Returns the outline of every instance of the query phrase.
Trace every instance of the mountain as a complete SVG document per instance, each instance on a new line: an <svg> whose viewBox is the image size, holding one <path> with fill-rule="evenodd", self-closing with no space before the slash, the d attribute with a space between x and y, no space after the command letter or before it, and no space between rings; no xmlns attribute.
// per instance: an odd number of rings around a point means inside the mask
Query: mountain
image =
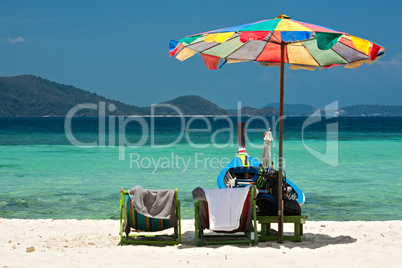
<svg viewBox="0 0 402 268"><path fill-rule="evenodd" d="M309 115L313 113L316 109L316 107L310 105L302 104L284 104L284 114L287 115ZM271 107L272 107L279 111L279 103L271 103L266 105L262 108Z"/></svg>
<svg viewBox="0 0 402 268"><path fill-rule="evenodd" d="M145 114L146 110L140 107L125 104L121 102L108 99L104 97L75 87L54 82L38 77L30 75L24 75L12 77L0 77L0 116L65 116L75 106L79 104L90 103L97 104L102 101L106 103L106 109L107 113L110 104L114 104L116 107L115 111L106 114L122 115ZM75 115L80 116L96 116L100 114L97 109L87 109L79 109Z"/></svg>
<svg viewBox="0 0 402 268"><path fill-rule="evenodd" d="M155 115L178 115L178 112L174 108L170 107L162 107L165 105L169 106L170 105L179 108L181 112L185 115L228 115L231 113L226 110L221 108L215 104L199 96L192 95L182 96L166 102L162 102L160 107L155 107Z"/></svg>
<svg viewBox="0 0 402 268"><path fill-rule="evenodd" d="M342 115L353 116L402 116L402 106L380 105L351 105L353 106L349 106L345 107L340 111Z"/></svg>
<svg viewBox="0 0 402 268"><path fill-rule="evenodd" d="M238 114L246 116L274 116L279 114L277 110L271 107L262 108L260 109L249 107L246 106L246 107L241 108L238 113Z"/></svg>
<svg viewBox="0 0 402 268"><path fill-rule="evenodd" d="M86 103L97 104L105 101L106 115L150 115L151 111L151 107L140 107L105 98L96 94L75 87L54 82L38 77L30 75L24 75L12 77L0 77L0 116L66 116L69 111L77 105ZM226 115L231 114L227 111L199 96L184 96L162 103L175 106L180 109L183 114L188 115ZM73 115L78 116L99 116L99 106L95 109L80 109ZM178 113L170 107L155 107L154 111L156 115L177 115ZM109 108L112 103L116 108L112 112Z"/></svg>
<svg viewBox="0 0 402 268"><path fill-rule="evenodd" d="M236 115L237 113L237 109L225 109L232 115Z"/></svg>
<svg viewBox="0 0 402 268"><path fill-rule="evenodd" d="M151 115L151 107L140 107L105 98L105 97L68 85L62 84L31 75L22 75L13 77L0 77L0 116L66 116L71 109L79 104L98 104L105 101L106 115ZM185 115L225 115L236 114L236 111L232 112L221 108L215 104L199 96L189 95L179 97L172 100L161 103L161 105L153 107L154 114L168 116L180 114L173 107L180 109L180 112ZM354 116L402 116L402 106L376 105L352 105L339 110L339 115ZM279 107L279 103L271 103L260 109L249 107L244 107L240 110L242 115L257 116L270 116L278 114ZM285 115L309 115L313 113L316 108L310 105L300 104L284 104L284 111ZM99 116L99 106L93 109L88 108L78 109L74 116ZM109 108L111 104L116 108L111 111Z"/></svg>

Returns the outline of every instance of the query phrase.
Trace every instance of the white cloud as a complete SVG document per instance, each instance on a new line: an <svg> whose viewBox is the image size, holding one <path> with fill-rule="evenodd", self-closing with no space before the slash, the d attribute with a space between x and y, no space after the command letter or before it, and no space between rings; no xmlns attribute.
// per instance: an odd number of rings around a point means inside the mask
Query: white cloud
<svg viewBox="0 0 402 268"><path fill-rule="evenodd" d="M14 38L7 38L7 41L11 44L23 42L26 42L27 40L21 36Z"/></svg>
<svg viewBox="0 0 402 268"><path fill-rule="evenodd" d="M402 67L402 54L398 53L396 53L393 58L392 58L388 61L383 61L379 60L378 63L384 66L390 66L395 68L399 68Z"/></svg>

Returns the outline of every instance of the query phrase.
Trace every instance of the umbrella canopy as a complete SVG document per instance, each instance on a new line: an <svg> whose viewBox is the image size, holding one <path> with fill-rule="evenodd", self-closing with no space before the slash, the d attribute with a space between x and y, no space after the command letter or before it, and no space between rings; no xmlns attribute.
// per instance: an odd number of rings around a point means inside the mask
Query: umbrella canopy
<svg viewBox="0 0 402 268"><path fill-rule="evenodd" d="M291 69L301 69L314 70L318 67L325 69L343 64L344 68L356 68L364 63L371 64L384 54L384 47L372 42L344 32L338 31L325 27L294 20L283 14L274 19L239 25L187 36L178 41L170 40L169 47L171 57L176 56L179 60L183 61L200 52L208 69L213 70L220 68L226 63L255 61L264 66L280 66L280 99L279 122L279 145L278 168L279 172L278 189L282 189L283 135L284 72L284 64L289 64ZM278 190L278 242L283 242L283 210L282 191Z"/></svg>
<svg viewBox="0 0 402 268"><path fill-rule="evenodd" d="M279 66L281 59L281 42L285 43L285 55L284 62L290 65L290 69L304 69L313 70L317 68L328 68L339 65L345 65L345 68L355 68L364 63L370 64L383 54L384 48L372 42L349 34L324 27L294 20L284 14L274 19L255 22L206 32L188 36L177 41L169 41L170 55L182 61L186 60L197 53L201 53L206 66L212 70L222 67L224 63L231 63L247 61L257 61L260 65L273 66Z"/></svg>
<svg viewBox="0 0 402 268"><path fill-rule="evenodd" d="M271 132L270 129L268 131L264 133L264 140L262 156L262 165L266 170L269 166L271 161L271 142L273 141L273 137Z"/></svg>

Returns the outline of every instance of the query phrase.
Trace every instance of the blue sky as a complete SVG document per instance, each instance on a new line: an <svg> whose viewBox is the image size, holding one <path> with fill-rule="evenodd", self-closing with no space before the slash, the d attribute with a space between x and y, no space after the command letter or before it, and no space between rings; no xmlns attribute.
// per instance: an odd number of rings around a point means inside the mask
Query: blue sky
<svg viewBox="0 0 402 268"><path fill-rule="evenodd" d="M285 70L285 103L302 103L322 107L334 101L339 101L339 107L355 104L379 104L402 105L402 85L401 18L402 4L398 1L254 1L211 1L207 0L197 1L91 1L59 0L60 1L0 1L0 76L10 76L30 74L83 89L130 104L144 106L169 100L184 95L199 95L225 108L235 108L240 100L244 106L261 107L270 102L279 102L279 68L263 67L254 62L248 63L228 64L218 71L211 71L206 68L200 54L182 62L168 56L168 41L196 33L275 17L283 13L297 20L325 26L370 40L386 47L386 55L372 65L364 65L356 69L346 69L339 67L321 71Z"/></svg>

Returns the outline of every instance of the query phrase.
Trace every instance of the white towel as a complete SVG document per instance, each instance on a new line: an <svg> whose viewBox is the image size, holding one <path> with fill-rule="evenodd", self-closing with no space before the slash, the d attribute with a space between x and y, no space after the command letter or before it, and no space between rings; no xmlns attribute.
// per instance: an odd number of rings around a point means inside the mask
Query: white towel
<svg viewBox="0 0 402 268"><path fill-rule="evenodd" d="M241 188L208 189L204 189L204 190L208 204L209 215L209 229L213 231L232 231L238 229L240 225L240 218L244 204L246 198L250 188L250 184L247 187Z"/></svg>

